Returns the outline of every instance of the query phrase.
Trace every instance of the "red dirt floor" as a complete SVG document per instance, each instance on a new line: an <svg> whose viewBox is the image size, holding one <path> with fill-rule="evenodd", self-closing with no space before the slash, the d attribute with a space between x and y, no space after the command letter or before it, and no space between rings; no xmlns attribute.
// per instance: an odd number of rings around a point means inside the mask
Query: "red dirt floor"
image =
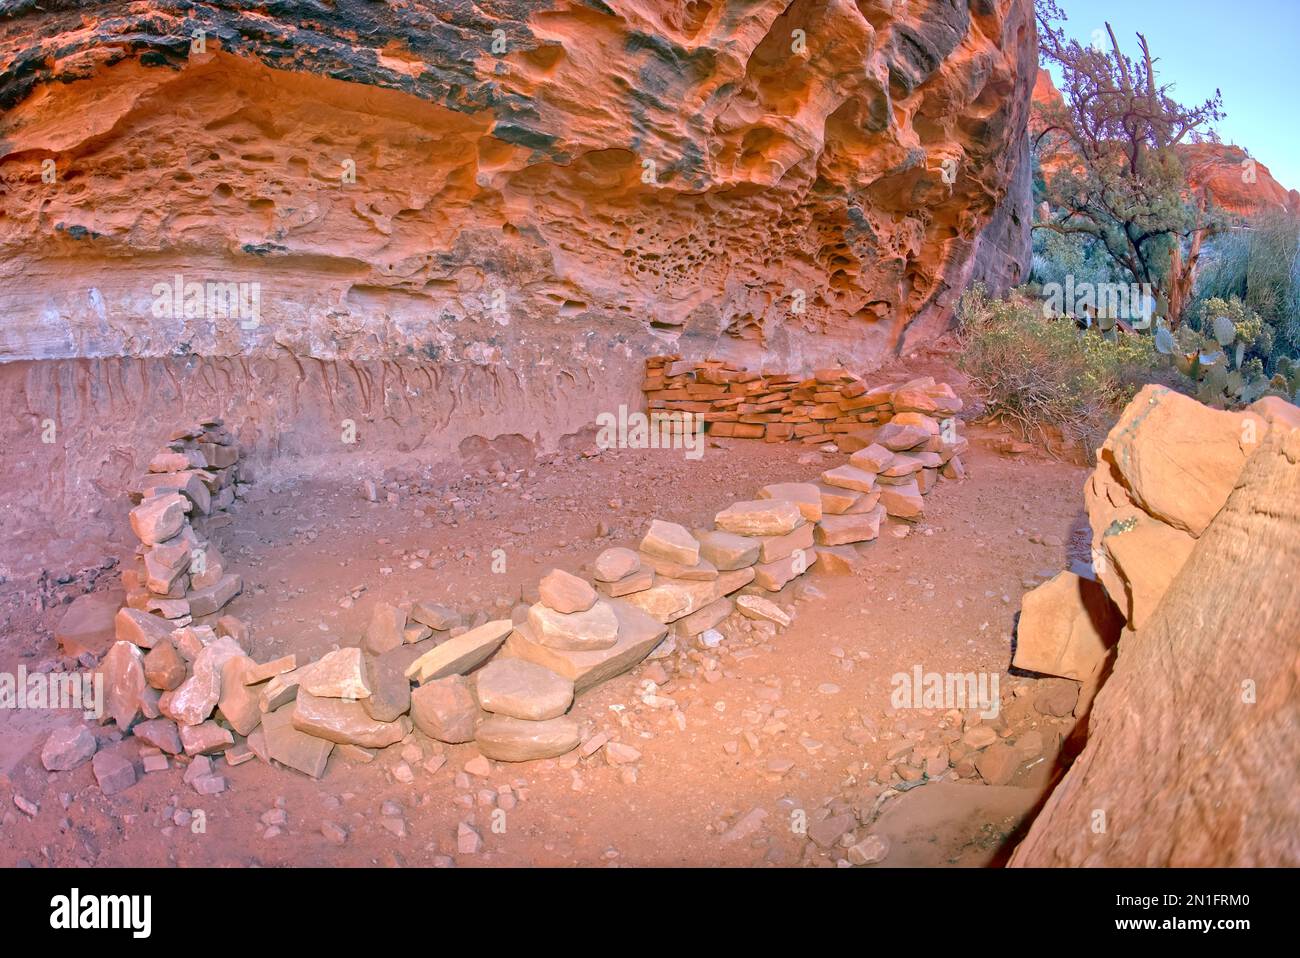
<svg viewBox="0 0 1300 958"><path fill-rule="evenodd" d="M943 710L892 710L890 677L897 672L1000 672L1005 700L1022 693L997 722L1066 733L1074 721L1048 718L1026 708L1032 692L1061 680L1008 676L1013 624L1024 591L1086 551L1080 505L1085 469L1045 458L999 456L993 430L969 425L968 479L942 482L927 499L927 515L903 538L884 525L879 540L863 545L864 575L829 574L817 568L773 598L796 611L795 624L778 636L732 634L713 651L679 639L678 652L660 661L670 677L657 691L677 708L654 708L642 701L647 663L578 698L573 711L585 724L641 751L634 780L602 753L515 765L495 763L486 779L462 772L477 749L414 737L362 764L334 756L321 782L255 761L222 770L230 785L224 794L204 798L183 782L181 768L146 775L124 792L106 798L96 786L89 763L67 773L46 773L38 757L44 738L67 714L0 711L0 865L353 865L673 866L842 865L844 848L821 849L791 824L879 803L876 772L906 739L950 724ZM811 479L846 456L793 445L728 440L695 462L672 450L622 450L528 466L515 487L478 477L444 490L413 493L399 480L396 502L367 503L354 482L261 481L224 534L226 563L244 577L245 591L225 610L250 624L255 660L297 651L301 663L359 639L374 601L431 598L472 614L508 615L510 605L553 564L576 571L606 546L634 544L651 516L696 525L769 482ZM968 779L927 782L885 800L875 823L854 833L884 833L893 845L884 867L997 864L1054 772L1050 754L1005 787ZM50 634L62 608L54 608L26 635L5 638L4 670L58 654ZM724 842L723 832L756 808L767 813L752 835ZM470 821L484 838L479 853L457 854L457 826ZM177 809L204 811L206 831L173 824ZM326 821L349 831L341 846L321 834ZM14 806L16 794L40 805L33 819ZM493 549L504 550L506 572L492 572ZM415 775L407 785L393 775L404 761ZM769 769L773 758L794 763L783 775ZM447 506L451 494L466 502L458 514Z"/></svg>

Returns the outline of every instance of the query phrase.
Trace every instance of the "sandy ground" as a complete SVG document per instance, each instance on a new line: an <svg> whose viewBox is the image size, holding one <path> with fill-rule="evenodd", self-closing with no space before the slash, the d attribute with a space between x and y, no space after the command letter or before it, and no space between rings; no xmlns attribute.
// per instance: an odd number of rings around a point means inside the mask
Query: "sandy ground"
<svg viewBox="0 0 1300 958"><path fill-rule="evenodd" d="M0 864L77 865L832 865L845 863L844 847L821 848L800 825L856 810L865 821L851 835L883 834L892 842L884 866L983 865L1000 863L1055 771L1051 751L1003 788L947 774L890 792L878 778L900 784L888 767L954 729L954 717L941 710L892 709L890 676L909 671L999 672L1007 705L995 726L1065 734L1074 722L1037 715L1027 702L1054 680L1008 675L1014 619L1024 590L1086 551L1080 492L1085 469L1037 457L1002 457L992 446L1000 434L972 425L967 481L942 483L928 499L925 519L900 538L891 527L859 550L867 561L860 576L814 571L775 598L796 611L795 625L775 637L730 631L720 648L705 650L679 639L679 651L653 666L675 708L654 708L643 700L648 663L580 697L573 710L593 734L601 732L642 752L632 766L610 766L604 752L520 765L494 764L486 778L465 773L475 747L439 745L417 734L364 763L334 756L321 782L255 761L223 771L227 792L205 798L182 782L182 768L144 775L135 786L108 798L96 787L90 766L51 775L40 766L39 749L50 729L72 716L53 712L0 712ZM435 599L469 613L503 614L551 566L577 569L610 544L633 545L651 516L697 525L768 482L806 480L846 458L795 445L732 441L692 462L675 451L623 450L528 465L517 479L475 476L447 488L392 474L378 504L363 500L359 483L262 482L225 534L227 563L244 576L245 590L227 610L251 624L252 655L260 661L293 651L305 662L338 645L356 645L374 600ZM60 611L52 608L30 631L5 638L5 670L57 654L49 635ZM458 854L456 836L465 821L483 836L478 853ZM347 830L341 845L321 833L328 822ZM16 807L15 795L40 806L33 818ZM205 830L184 822L201 809Z"/></svg>

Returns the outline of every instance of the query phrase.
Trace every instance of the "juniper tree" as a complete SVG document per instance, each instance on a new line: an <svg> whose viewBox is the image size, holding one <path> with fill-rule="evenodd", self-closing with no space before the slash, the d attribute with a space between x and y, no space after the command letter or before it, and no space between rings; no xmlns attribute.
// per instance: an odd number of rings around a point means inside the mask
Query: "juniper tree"
<svg viewBox="0 0 1300 958"><path fill-rule="evenodd" d="M1066 38L1056 23L1064 17L1054 0L1038 0L1037 9L1041 53L1060 66L1062 103L1039 108L1034 146L1041 164L1054 170L1045 180L1047 215L1033 228L1088 238L1100 245L1110 259L1136 282L1150 284L1171 330L1179 327L1192 294L1196 267L1205 240L1227 225L1203 193L1192 192L1175 149L1181 143L1214 139L1212 124L1222 118L1220 93L1193 107L1185 107L1170 96L1170 86L1157 84L1155 63L1144 35L1138 34L1139 58L1125 56L1108 22L1109 49Z"/></svg>

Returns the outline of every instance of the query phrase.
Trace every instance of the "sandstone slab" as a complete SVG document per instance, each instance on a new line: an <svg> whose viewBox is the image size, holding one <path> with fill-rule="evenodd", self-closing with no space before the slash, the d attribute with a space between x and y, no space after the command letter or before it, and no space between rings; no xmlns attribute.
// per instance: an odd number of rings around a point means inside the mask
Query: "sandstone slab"
<svg viewBox="0 0 1300 958"><path fill-rule="evenodd" d="M100 665L104 686L104 717L111 719L125 732L141 717L140 707L141 697L146 685L142 651L138 646L130 642L118 641L111 648Z"/></svg>
<svg viewBox="0 0 1300 958"><path fill-rule="evenodd" d="M759 560L762 543L761 539L718 530L711 530L700 535L699 540L701 557L719 571L733 571L751 566Z"/></svg>
<svg viewBox="0 0 1300 958"><path fill-rule="evenodd" d="M362 650L354 646L331 651L314 663L301 681L300 688L312 695L321 697L356 700L368 697L371 693Z"/></svg>
<svg viewBox="0 0 1300 958"><path fill-rule="evenodd" d="M399 647L405 642L404 631L407 621L407 615L399 608L389 603L380 601L376 603L369 622L365 631L362 644L366 652L372 655L381 655Z"/></svg>
<svg viewBox="0 0 1300 958"><path fill-rule="evenodd" d="M1157 385L1146 385L1133 399L1102 445L1101 458L1111 460L1139 505L1148 513L1196 537L1200 535L1227 501L1245 462L1258 443L1246 442L1249 435L1264 431L1245 427L1248 415L1211 409L1191 398Z"/></svg>
<svg viewBox="0 0 1300 958"><path fill-rule="evenodd" d="M97 783L104 795L109 796L119 793L135 784L138 776L134 764L118 750L100 751L92 757L92 771Z"/></svg>
<svg viewBox="0 0 1300 958"><path fill-rule="evenodd" d="M805 520L810 523L818 521L822 514L822 503L820 491L816 485L811 483L777 483L764 486L758 492L759 499L772 499L793 502L799 509Z"/></svg>
<svg viewBox="0 0 1300 958"><path fill-rule="evenodd" d="M567 711L574 699L574 681L528 660L517 658L498 658L484 666L476 675L476 688L479 705L486 711L519 719L537 721L558 717Z"/></svg>
<svg viewBox="0 0 1300 958"><path fill-rule="evenodd" d="M684 527L678 524L655 519L651 523L639 546L641 552L688 565L694 565L699 559L699 543Z"/></svg>
<svg viewBox="0 0 1300 958"><path fill-rule="evenodd" d="M405 671L407 678L413 678L421 684L450 675L468 672L491 656L501 645L514 627L510 619L491 621L440 644L414 661Z"/></svg>
<svg viewBox="0 0 1300 958"><path fill-rule="evenodd" d="M878 505L870 512L835 516L827 516L816 526L816 540L819 545L834 546L874 540L878 537L880 524L885 514L884 506Z"/></svg>
<svg viewBox="0 0 1300 958"><path fill-rule="evenodd" d="M404 672L410 662L400 649L378 657L368 657L365 663L366 675L366 684L370 691L369 695L360 700L367 714L376 721L393 722L411 709L411 685Z"/></svg>
<svg viewBox="0 0 1300 958"><path fill-rule="evenodd" d="M410 722L404 716L393 722L378 722L370 717L359 702L313 696L300 687L294 703L291 720L294 728L301 732L339 744L351 744L371 748L383 748L401 741L410 731Z"/></svg>
<svg viewBox="0 0 1300 958"><path fill-rule="evenodd" d="M1017 668L1079 680L1088 680L1117 641L1124 623L1121 615L1099 583L1068 572L1063 572L1023 596L1013 665Z"/></svg>
<svg viewBox="0 0 1300 958"><path fill-rule="evenodd" d="M173 721L163 718L158 718L139 723L133 728L132 733L139 741L172 755L180 754L184 748L177 726Z"/></svg>
<svg viewBox="0 0 1300 958"><path fill-rule="evenodd" d="M491 715L479 727L474 741L482 754L493 760L507 762L521 762L556 757L571 751L578 746L581 737L579 724L567 715L542 721L527 721L503 715Z"/></svg>
<svg viewBox="0 0 1300 958"><path fill-rule="evenodd" d="M757 595L741 595L736 598L736 607L745 617L756 620L771 622L783 628L790 626L793 620L791 616L770 600Z"/></svg>
<svg viewBox="0 0 1300 958"><path fill-rule="evenodd" d="M252 659L242 655L232 657L223 663L221 671L221 691L217 706L222 718L240 735L246 737L261 723L260 689L246 683L246 674L255 664Z"/></svg>
<svg viewBox="0 0 1300 958"><path fill-rule="evenodd" d="M189 499L176 493L165 493L144 500L129 512L129 523L136 536L147 546L155 545L175 537L187 522L187 514L192 507Z"/></svg>
<svg viewBox="0 0 1300 958"><path fill-rule="evenodd" d="M635 551L621 547L614 547L605 550L595 559L592 566L594 577L599 582L614 583L635 573L640 567L640 559Z"/></svg>
<svg viewBox="0 0 1300 958"><path fill-rule="evenodd" d="M575 614L587 612L595 605L597 598L596 591L588 582L561 569L551 569L540 581L538 587L540 602L547 608L559 614Z"/></svg>
<svg viewBox="0 0 1300 958"><path fill-rule="evenodd" d="M643 567L657 575L670 578L703 581L711 581L718 577L718 568L703 555L703 544L701 540L701 558L696 564L688 565L648 554L641 557Z"/></svg>
<svg viewBox="0 0 1300 958"><path fill-rule="evenodd" d="M1102 532L1103 547L1125 585L1124 597L1116 597L1118 604L1124 600L1122 607L1130 625L1134 630L1142 628L1154 613L1166 591L1191 554L1197 540L1189 533L1141 514L1134 517L1132 524L1122 524Z"/></svg>
<svg viewBox="0 0 1300 958"><path fill-rule="evenodd" d="M215 614L242 591L242 580L240 576L228 573L224 575L214 584L187 592L185 598L189 606L189 613L195 617Z"/></svg>
<svg viewBox="0 0 1300 958"><path fill-rule="evenodd" d="M617 640L618 621L610 605L603 601L593 605L586 611L567 614L557 612L538 602L529 608L528 621L539 641L554 648L572 650L591 650L610 648Z"/></svg>
<svg viewBox="0 0 1300 958"><path fill-rule="evenodd" d="M733 601L726 597L719 597L701 608L679 619L674 622L674 633L679 636L688 637L699 635L713 628L729 615L733 608Z"/></svg>
<svg viewBox="0 0 1300 958"><path fill-rule="evenodd" d="M791 532L804 521L799 505L787 500L761 499L735 503L717 514L715 520L716 527L723 531L745 536L780 536Z"/></svg>
<svg viewBox="0 0 1300 958"><path fill-rule="evenodd" d="M598 589L605 595L612 598L616 598L628 595L651 588L654 584L655 574L651 569L641 568L618 580L610 582L598 581ZM526 617L526 607L524 607L524 620Z"/></svg>
<svg viewBox="0 0 1300 958"><path fill-rule="evenodd" d="M877 479L876 474L867 472L852 465L843 465L821 473L821 480L824 484L860 493L874 491Z"/></svg>
<svg viewBox="0 0 1300 958"><path fill-rule="evenodd" d="M108 591L82 595L73 600L55 628L55 637L64 654L74 659L88 652L98 658L102 656L116 639L116 614L123 604L125 595L120 591Z"/></svg>
<svg viewBox="0 0 1300 958"><path fill-rule="evenodd" d="M880 502L889 516L910 520L920 519L924 512L924 499L915 480L911 480L905 484L882 486L880 490Z"/></svg>
<svg viewBox="0 0 1300 958"><path fill-rule="evenodd" d="M169 639L173 627L164 618L136 609L124 607L119 609L114 619L116 640L130 642L144 649L152 649L157 643Z"/></svg>
<svg viewBox="0 0 1300 958"><path fill-rule="evenodd" d="M412 606L410 613L411 619L436 631L448 631L463 624L463 615L446 606L428 601L416 601Z"/></svg>
<svg viewBox="0 0 1300 958"><path fill-rule="evenodd" d="M502 654L531 661L573 681L576 695L629 669L641 661L662 642L667 634L667 626L623 600L610 600L619 622L617 642L608 649L589 651L574 651L554 649L538 641L527 623L522 624L511 634Z"/></svg>
<svg viewBox="0 0 1300 958"><path fill-rule="evenodd" d="M316 779L321 778L326 769L328 760L335 742L299 731L293 724L294 705L289 704L265 714L260 728L261 738L269 758L289 768L296 770Z"/></svg>
<svg viewBox="0 0 1300 958"><path fill-rule="evenodd" d="M785 535L760 537L761 548L759 561L765 563L773 562L791 556L794 552L811 548L814 543L814 526L806 522Z"/></svg>
<svg viewBox="0 0 1300 958"><path fill-rule="evenodd" d="M214 721L207 721L195 726L180 726L179 734L185 753L189 755L205 755L218 753L232 746L234 742L231 732Z"/></svg>
<svg viewBox="0 0 1300 958"><path fill-rule="evenodd" d="M854 453L849 460L850 465L869 473L880 473L888 467L895 455L892 451L877 443L873 443L865 448Z"/></svg>
<svg viewBox="0 0 1300 958"><path fill-rule="evenodd" d="M66 771L76 768L92 758L97 749L97 740L89 728L84 725L78 724L61 727L51 733L41 750L41 763L47 771Z"/></svg>
<svg viewBox="0 0 1300 958"><path fill-rule="evenodd" d="M764 563L754 567L754 583L767 591L778 591L795 578L807 571L817 560L816 550L811 549L798 551L786 558L769 563Z"/></svg>

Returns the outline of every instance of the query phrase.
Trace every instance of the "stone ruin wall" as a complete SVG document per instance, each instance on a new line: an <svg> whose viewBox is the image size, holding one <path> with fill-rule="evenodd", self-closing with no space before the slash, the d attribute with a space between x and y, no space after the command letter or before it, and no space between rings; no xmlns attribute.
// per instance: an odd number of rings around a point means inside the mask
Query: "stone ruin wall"
<svg viewBox="0 0 1300 958"><path fill-rule="evenodd" d="M272 471L356 476L383 466L458 470L478 453L530 455L592 428L596 411L635 404L644 359L670 350L804 372L835 364L868 371L948 327L955 298L973 278L1001 288L1018 280L1028 260L1029 195L1025 129L1036 48L1030 0L918 0L903 10L883 0L849 2L523 3L383 5L343 0L312 22L239 3L73 3L18 4L0 16L0 258L0 402L2 406L4 569L21 543L129 541L114 501L146 465L137 456L157 441L157 428L217 413L252 460ZM186 314L185 283L258 284L257 315ZM357 424L357 443L339 442L344 419ZM36 442L48 420L61 438Z"/></svg>
<svg viewBox="0 0 1300 958"><path fill-rule="evenodd" d="M771 484L718 512L711 527L692 529L654 518L637 546L606 548L583 568L581 577L553 568L503 620L426 601L376 602L361 640L301 665L294 654L258 663L253 629L222 609L243 589L240 575L228 568L213 535L233 521L228 509L249 495L249 473L232 436L217 417L174 429L131 490L130 526L140 544L123 565L121 594L86 596L71 605L56 635L65 654L59 668L96 666L106 691L103 718L134 739L145 774L182 767L186 783L205 796L224 792L232 769L255 759L320 778L336 748L369 761L375 750L400 743L415 729L441 744L474 742L483 757L502 762L532 761L605 746L609 762L635 761L636 750L592 735L575 698L604 681L682 648L715 649L729 632L758 630L770 634L793 623L788 586L817 567L857 573L887 520L906 528L924 516L925 500L943 480L960 480L966 439L927 413L954 415L961 405L950 387L927 378L873 388L841 369L823 370L824 386L871 398L887 418L839 435L840 452L854 450L848 461L801 482ZM86 725L56 729L41 750L46 770L64 772L90 761L100 789L110 795L136 784L137 764L119 749L101 750ZM648 679L647 705L676 708ZM698 368L718 376L729 372L716 364Z"/></svg>

